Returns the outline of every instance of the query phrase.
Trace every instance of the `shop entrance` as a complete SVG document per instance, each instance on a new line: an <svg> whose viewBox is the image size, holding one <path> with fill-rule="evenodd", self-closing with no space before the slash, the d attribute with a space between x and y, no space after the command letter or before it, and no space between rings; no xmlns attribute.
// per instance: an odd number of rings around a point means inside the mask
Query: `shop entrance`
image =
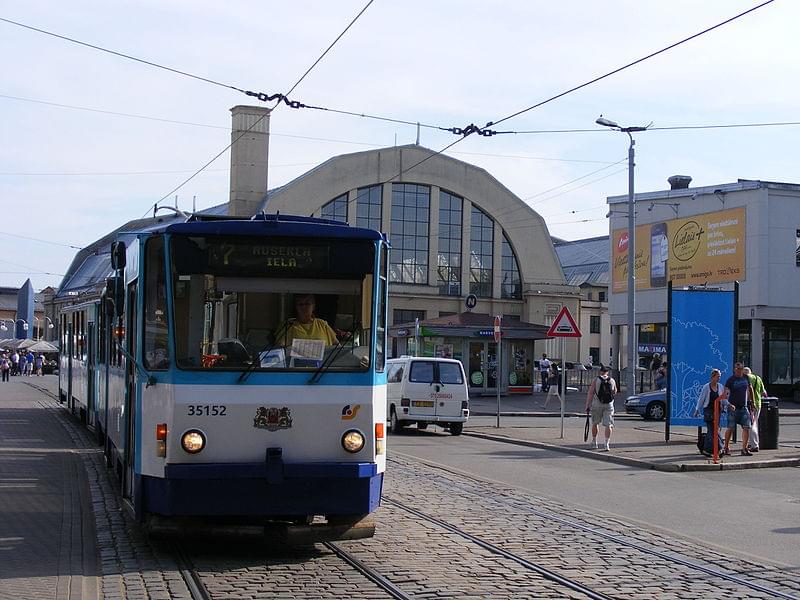
<svg viewBox="0 0 800 600"><path fill-rule="evenodd" d="M497 343L488 341L469 341L469 349L468 374L470 393L480 394L497 390Z"/></svg>

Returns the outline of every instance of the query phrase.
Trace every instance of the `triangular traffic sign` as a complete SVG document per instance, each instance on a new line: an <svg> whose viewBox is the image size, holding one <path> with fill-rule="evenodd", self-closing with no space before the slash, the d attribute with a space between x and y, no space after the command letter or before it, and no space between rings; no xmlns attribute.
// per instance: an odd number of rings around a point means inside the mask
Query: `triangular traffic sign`
<svg viewBox="0 0 800 600"><path fill-rule="evenodd" d="M568 306L563 306L560 312L550 327L547 333L548 337L581 337L581 334L574 320L567 307Z"/></svg>

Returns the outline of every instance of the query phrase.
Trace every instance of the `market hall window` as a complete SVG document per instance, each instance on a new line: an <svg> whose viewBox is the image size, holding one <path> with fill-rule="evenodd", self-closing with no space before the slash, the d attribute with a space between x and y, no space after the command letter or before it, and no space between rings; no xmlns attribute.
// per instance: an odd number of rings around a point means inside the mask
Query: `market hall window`
<svg viewBox="0 0 800 600"><path fill-rule="evenodd" d="M413 184L393 184L392 189L391 218L391 228L390 237L392 248L390 255L390 281L397 283L428 284L429 213L430 203L430 190L428 186Z"/></svg>
<svg viewBox="0 0 800 600"><path fill-rule="evenodd" d="M444 295L461 296L461 271L462 213L463 199L441 190L439 208L439 225L437 275L439 294Z"/></svg>
<svg viewBox="0 0 800 600"><path fill-rule="evenodd" d="M601 317L598 315L590 315L590 333L600 333L600 329Z"/></svg>
<svg viewBox="0 0 800 600"><path fill-rule="evenodd" d="M414 323L416 318L423 322L426 314L425 311L401 309L394 309L393 314L393 325L412 323Z"/></svg>
<svg viewBox="0 0 800 600"><path fill-rule="evenodd" d="M501 297L509 299L522 299L522 287L517 258L504 232L502 242L502 253L501 264L502 274Z"/></svg>
<svg viewBox="0 0 800 600"><path fill-rule="evenodd" d="M348 219L348 198L347 194L342 194L321 207L321 217L323 218L340 221L347 223Z"/></svg>
<svg viewBox="0 0 800 600"><path fill-rule="evenodd" d="M368 187L359 188L357 192L356 205L357 215L356 226L378 231L382 230L382 185L376 185Z"/></svg>
<svg viewBox="0 0 800 600"><path fill-rule="evenodd" d="M480 297L492 297L493 264L493 242L494 224L491 218L479 208L473 205L471 215L470 258L470 293Z"/></svg>

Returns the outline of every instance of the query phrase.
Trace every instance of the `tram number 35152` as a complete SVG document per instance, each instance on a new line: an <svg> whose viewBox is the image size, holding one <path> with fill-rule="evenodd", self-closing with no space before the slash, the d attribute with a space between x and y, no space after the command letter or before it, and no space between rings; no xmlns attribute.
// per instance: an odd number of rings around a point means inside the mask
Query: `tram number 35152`
<svg viewBox="0 0 800 600"><path fill-rule="evenodd" d="M187 416L226 416L227 407L224 405L188 405Z"/></svg>

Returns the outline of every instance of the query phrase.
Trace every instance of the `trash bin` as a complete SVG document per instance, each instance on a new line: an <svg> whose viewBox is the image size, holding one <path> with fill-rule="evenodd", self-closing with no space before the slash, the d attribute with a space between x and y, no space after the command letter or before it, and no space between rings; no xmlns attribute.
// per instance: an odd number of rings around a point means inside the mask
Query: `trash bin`
<svg viewBox="0 0 800 600"><path fill-rule="evenodd" d="M758 420L759 442L760 449L777 449L778 445L779 427L779 420L778 397L762 398L760 415Z"/></svg>

